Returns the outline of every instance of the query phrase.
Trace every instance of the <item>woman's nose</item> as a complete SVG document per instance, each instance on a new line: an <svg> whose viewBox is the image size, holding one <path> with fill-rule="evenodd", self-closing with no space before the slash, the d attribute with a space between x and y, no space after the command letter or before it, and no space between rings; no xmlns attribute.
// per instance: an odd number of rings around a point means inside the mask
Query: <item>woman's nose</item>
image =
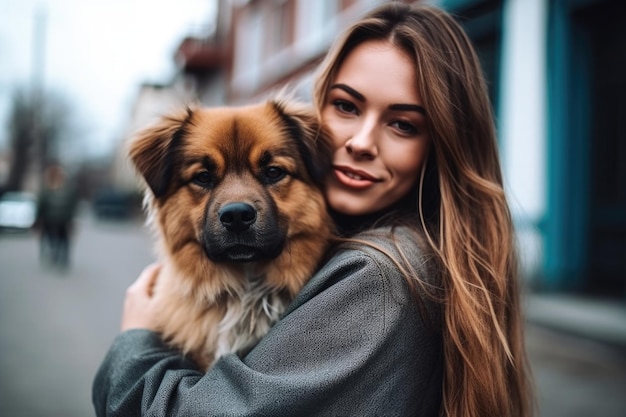
<svg viewBox="0 0 626 417"><path fill-rule="evenodd" d="M346 141L345 145L347 152L351 155L356 158L372 159L376 157L378 153L377 144L377 134L375 126L368 124L364 124Z"/></svg>

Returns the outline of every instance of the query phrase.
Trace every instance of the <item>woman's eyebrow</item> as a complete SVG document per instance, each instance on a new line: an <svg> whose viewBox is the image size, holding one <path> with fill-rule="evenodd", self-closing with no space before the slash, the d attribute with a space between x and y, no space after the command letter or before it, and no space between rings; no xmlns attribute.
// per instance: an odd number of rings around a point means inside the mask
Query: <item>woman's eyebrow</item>
<svg viewBox="0 0 626 417"><path fill-rule="evenodd" d="M340 89L352 96L359 101L365 103L366 101L365 97L360 93L347 85L343 84L335 84L330 87L331 91L333 89Z"/></svg>

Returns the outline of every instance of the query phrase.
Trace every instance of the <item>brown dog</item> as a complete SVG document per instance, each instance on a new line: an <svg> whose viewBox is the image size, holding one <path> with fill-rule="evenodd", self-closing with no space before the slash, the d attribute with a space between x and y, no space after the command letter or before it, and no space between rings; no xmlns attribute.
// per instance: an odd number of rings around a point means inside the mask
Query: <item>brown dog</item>
<svg viewBox="0 0 626 417"><path fill-rule="evenodd" d="M160 307L159 320L163 337L206 369L220 356L229 352L245 353L268 331L295 295L312 275L321 259L331 235L331 225L320 185L330 166L330 146L313 113L302 106L271 100L261 104L247 107L190 109L161 119L157 124L139 133L130 146L130 159L147 184L146 203L150 220L158 235L160 259L163 265L154 289L154 296Z"/></svg>

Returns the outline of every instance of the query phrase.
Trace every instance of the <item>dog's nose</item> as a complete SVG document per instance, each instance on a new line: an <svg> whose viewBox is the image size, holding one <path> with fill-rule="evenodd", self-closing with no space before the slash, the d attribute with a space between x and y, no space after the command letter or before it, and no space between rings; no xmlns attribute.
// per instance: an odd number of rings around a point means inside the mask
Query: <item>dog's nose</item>
<svg viewBox="0 0 626 417"><path fill-rule="evenodd" d="M241 232L247 230L256 220L256 211L250 204L238 202L228 204L221 208L218 213L220 222L222 223L227 230L235 232Z"/></svg>

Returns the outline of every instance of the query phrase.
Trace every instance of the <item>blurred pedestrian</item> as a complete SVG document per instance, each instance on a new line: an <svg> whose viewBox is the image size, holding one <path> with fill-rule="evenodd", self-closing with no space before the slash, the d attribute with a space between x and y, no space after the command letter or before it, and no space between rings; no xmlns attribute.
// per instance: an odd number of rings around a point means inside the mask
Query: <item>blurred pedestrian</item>
<svg viewBox="0 0 626 417"><path fill-rule="evenodd" d="M69 180L65 170L60 164L53 164L46 168L41 191L38 198L37 217L37 223L40 233L40 257L42 262L49 262L53 265L65 268L69 266L70 243L74 218L77 210L78 200L77 192L74 186Z"/></svg>

